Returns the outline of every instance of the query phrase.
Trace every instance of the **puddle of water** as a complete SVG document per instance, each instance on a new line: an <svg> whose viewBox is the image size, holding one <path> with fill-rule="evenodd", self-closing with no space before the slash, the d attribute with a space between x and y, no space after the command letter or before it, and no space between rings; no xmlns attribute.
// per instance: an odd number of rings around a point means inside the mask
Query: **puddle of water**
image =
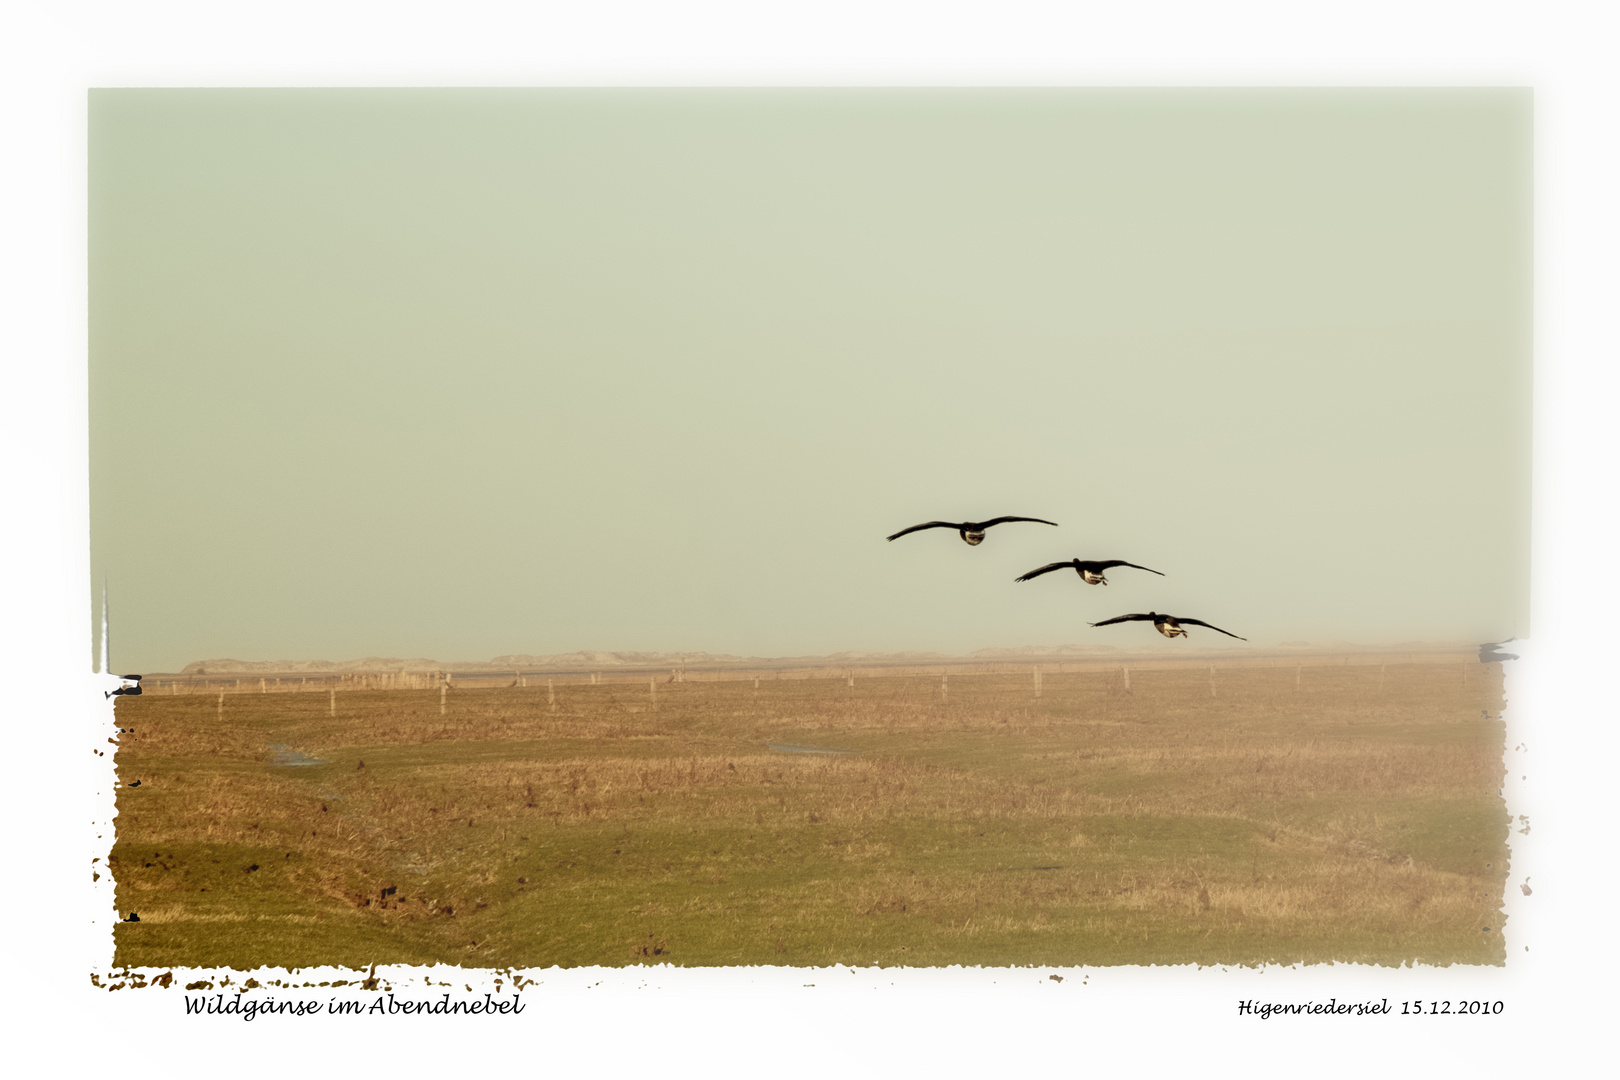
<svg viewBox="0 0 1620 1080"><path fill-rule="evenodd" d="M767 743L768 748L776 751L792 753L813 754L856 754L860 751L803 747L789 744Z"/></svg>
<svg viewBox="0 0 1620 1080"><path fill-rule="evenodd" d="M310 757L285 745L272 745L267 748L272 752L271 763L278 766L310 766L327 764L325 760Z"/></svg>

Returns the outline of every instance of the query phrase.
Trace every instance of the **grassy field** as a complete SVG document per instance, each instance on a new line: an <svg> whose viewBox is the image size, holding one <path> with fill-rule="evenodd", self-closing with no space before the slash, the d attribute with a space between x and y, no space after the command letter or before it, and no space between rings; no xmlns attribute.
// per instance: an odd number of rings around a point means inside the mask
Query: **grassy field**
<svg viewBox="0 0 1620 1080"><path fill-rule="evenodd" d="M327 694L257 693L119 699L121 781L112 863L120 913L114 962L132 966L284 966L454 963L495 967L601 965L1026 965L1307 962L1502 964L1508 817L1498 793L1504 755L1500 666L1453 663L1305 667L1297 690L1295 668L1217 668L1215 693L1205 669L1131 670L1128 691L1117 669L1045 675L1038 700L1029 674L953 676L943 701L938 676L742 681L661 683L654 710L646 683L558 684L555 710L541 686L451 690L444 717L436 690L342 691L330 718ZM771 743L850 752L816 755L769 749ZM326 762L287 766L277 746Z"/></svg>

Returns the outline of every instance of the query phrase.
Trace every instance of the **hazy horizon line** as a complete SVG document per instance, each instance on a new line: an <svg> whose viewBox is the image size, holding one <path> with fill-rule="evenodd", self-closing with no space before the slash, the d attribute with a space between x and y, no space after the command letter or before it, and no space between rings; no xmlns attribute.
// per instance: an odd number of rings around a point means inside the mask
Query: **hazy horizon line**
<svg viewBox="0 0 1620 1080"><path fill-rule="evenodd" d="M1281 652L1300 655L1362 653L1383 654L1476 651L1482 643L1446 640L1413 640L1390 643L1294 640L1276 643L1238 643L1211 642L1175 645L1175 652L1156 651L1155 643L1140 645L1075 644L992 647L962 652L930 650L850 650L770 656L688 650L610 650L584 649L552 654L510 653L486 659L442 660L432 658L371 655L335 661L321 658L258 660L218 657L189 662L175 671L158 671L153 674L179 676L208 674L337 671L440 671L469 670L508 671L524 667L600 666L626 668L675 665L680 666L738 667L750 664L812 666L818 664L934 662L982 663L1097 658L1131 659L1145 655L1157 660L1214 652L1251 656Z"/></svg>

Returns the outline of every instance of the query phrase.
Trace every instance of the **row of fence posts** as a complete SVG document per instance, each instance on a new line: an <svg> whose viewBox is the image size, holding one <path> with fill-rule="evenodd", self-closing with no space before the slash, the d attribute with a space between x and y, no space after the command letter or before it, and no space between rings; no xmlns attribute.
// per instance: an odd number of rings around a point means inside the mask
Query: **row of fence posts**
<svg viewBox="0 0 1620 1080"><path fill-rule="evenodd" d="M1034 698L1040 699L1043 693L1043 673L1040 665L1033 665L1032 670ZM1218 698L1218 693L1215 664L1208 664L1208 673L1210 693L1211 698ZM1120 664L1121 687L1127 692L1131 692L1131 677L1128 665ZM942 702L948 700L948 672L941 670L940 693ZM1380 664L1378 687L1380 694L1386 689L1387 663ZM1296 664L1295 690L1302 690L1303 662ZM1464 661L1461 666L1462 684L1466 686L1468 681L1470 662ZM853 674L850 674L850 684L853 688ZM1347 657L1341 662L1347 665Z"/></svg>
<svg viewBox="0 0 1620 1080"><path fill-rule="evenodd" d="M1032 665L1033 694L1038 700L1043 694L1043 673L1040 665ZM439 679L440 698L439 715L446 715L449 680L445 677ZM939 688L941 703L949 702L948 669L942 669ZM557 705L554 679L548 678L546 684L549 711L556 711ZM649 676L649 699L652 709L656 711L658 702L657 676ZM1211 663L1208 667L1210 698L1218 697L1215 666ZM1131 678L1128 665L1121 664L1120 669L1122 688L1131 693ZM336 687L329 687L329 717L336 717ZM1385 690L1388 664L1380 664L1378 690ZM1296 664L1295 690L1302 690L1303 662ZM854 670L850 667L843 675L852 694L855 688ZM671 669L670 682L684 682L684 669ZM1461 665L1461 683L1467 686L1470 663L1464 660ZM218 715L222 718L225 693L222 689L218 696ZM527 687L527 678L520 672L514 672L518 686ZM600 672L590 674L590 685L601 685ZM268 679L260 678L260 693L268 693ZM753 687L756 698L759 691L760 678L756 674L753 678ZM178 693L178 681L170 681L171 696ZM308 679L301 680L300 689L307 685ZM239 689L242 681L238 678L236 685Z"/></svg>

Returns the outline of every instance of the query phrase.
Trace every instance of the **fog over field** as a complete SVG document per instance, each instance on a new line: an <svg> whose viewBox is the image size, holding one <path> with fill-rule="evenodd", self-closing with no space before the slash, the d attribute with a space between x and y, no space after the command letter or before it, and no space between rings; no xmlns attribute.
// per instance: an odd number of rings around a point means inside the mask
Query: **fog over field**
<svg viewBox="0 0 1620 1080"><path fill-rule="evenodd" d="M1479 642L1528 633L1530 93L1523 91L97 91L90 99L90 335L92 565L110 593L115 666L172 673L193 662L429 657L445 663L589 650L777 657L1002 649L1074 643L1148 650L1246 646L1206 630L1172 643L1141 623L1092 629L1087 622L1148 610L1200 617L1269 650L1287 642ZM1071 557L1131 560L1166 576L1121 568L1095 587L1066 571L1015 584L1031 568ZM916 523L1011 514L1057 521L998 525L974 548L944 528L883 539Z"/></svg>

